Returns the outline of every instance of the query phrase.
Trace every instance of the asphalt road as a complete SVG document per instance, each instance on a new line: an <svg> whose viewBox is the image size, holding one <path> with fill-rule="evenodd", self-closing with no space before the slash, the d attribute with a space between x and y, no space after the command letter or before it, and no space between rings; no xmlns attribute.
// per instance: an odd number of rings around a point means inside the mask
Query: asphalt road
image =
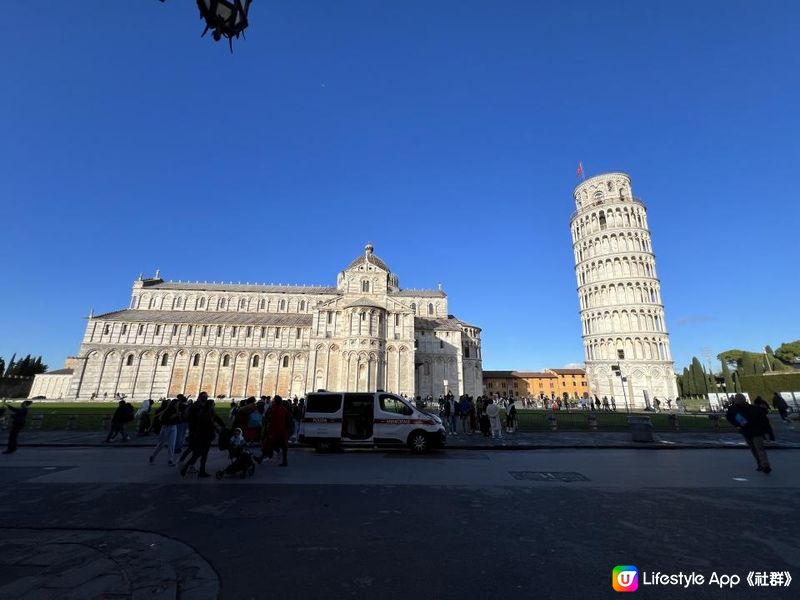
<svg viewBox="0 0 800 600"><path fill-rule="evenodd" d="M251 480L181 478L160 455L158 465L147 465L147 450L130 448L78 449L25 449L0 461L0 527L139 530L167 535L196 549L219 573L223 598L445 598L612 598L611 571L615 565L635 565L642 571L736 574L744 578L749 571L790 571L797 580L788 588L750 588L744 581L730 591L708 584L692 588L640 586L638 596L646 598L800 598L799 451L773 452L774 473L767 477L754 471L749 452L725 450L642 451L636 450L446 451L419 458L403 452L291 453L288 469L265 463ZM222 454L214 456L214 468L225 464Z"/></svg>

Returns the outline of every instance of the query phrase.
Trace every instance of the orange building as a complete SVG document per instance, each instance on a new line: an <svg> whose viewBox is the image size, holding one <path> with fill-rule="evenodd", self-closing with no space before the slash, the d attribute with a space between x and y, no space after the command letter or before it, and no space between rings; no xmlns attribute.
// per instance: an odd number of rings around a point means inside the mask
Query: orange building
<svg viewBox="0 0 800 600"><path fill-rule="evenodd" d="M549 369L543 372L497 371L483 371L484 394L492 396L541 398L543 396L549 398L563 398L565 393L571 398L588 396L589 391L585 373L582 369Z"/></svg>

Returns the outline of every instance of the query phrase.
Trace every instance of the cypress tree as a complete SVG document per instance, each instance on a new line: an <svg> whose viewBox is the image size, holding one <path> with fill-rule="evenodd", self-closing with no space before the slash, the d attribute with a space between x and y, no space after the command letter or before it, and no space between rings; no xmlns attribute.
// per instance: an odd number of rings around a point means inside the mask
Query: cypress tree
<svg viewBox="0 0 800 600"><path fill-rule="evenodd" d="M14 353L11 358L7 368L5 372L5 376L7 377L12 375L13 373L15 363L16 353Z"/></svg>
<svg viewBox="0 0 800 600"><path fill-rule="evenodd" d="M688 368L684 367L682 378L684 395L689 396L694 395L694 391L693 382Z"/></svg>
<svg viewBox="0 0 800 600"><path fill-rule="evenodd" d="M758 373L755 361L754 361L751 353L747 352L742 355L741 371L740 371L743 376L758 374Z"/></svg>
<svg viewBox="0 0 800 600"><path fill-rule="evenodd" d="M693 357L691 367L692 378L694 383L695 393L698 395L704 395L708 392L707 383L707 377L699 360L695 357Z"/></svg>
<svg viewBox="0 0 800 600"><path fill-rule="evenodd" d="M721 361L722 365L722 375L724 379L726 393L730 394L735 391L735 386L731 372L728 366L726 361Z"/></svg>
<svg viewBox="0 0 800 600"><path fill-rule="evenodd" d="M3 358L1 356L0 359L0 377L3 377L5 372L5 363Z"/></svg>

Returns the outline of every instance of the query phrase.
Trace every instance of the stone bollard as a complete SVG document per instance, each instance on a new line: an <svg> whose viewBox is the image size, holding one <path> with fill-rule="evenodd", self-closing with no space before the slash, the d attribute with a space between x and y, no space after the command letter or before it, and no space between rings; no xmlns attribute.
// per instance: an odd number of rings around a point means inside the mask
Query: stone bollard
<svg viewBox="0 0 800 600"><path fill-rule="evenodd" d="M708 417L712 422L715 431L719 429L720 414L709 414Z"/></svg>
<svg viewBox="0 0 800 600"><path fill-rule="evenodd" d="M549 428L552 431L557 431L558 428L557 419L556 415L550 413L547 417Z"/></svg>
<svg viewBox="0 0 800 600"><path fill-rule="evenodd" d="M595 415L587 415L587 420L589 428L592 431L597 431L598 427L597 416Z"/></svg>
<svg viewBox="0 0 800 600"><path fill-rule="evenodd" d="M628 422L632 436L632 442L653 442L654 440L651 418L648 416L628 416Z"/></svg>
<svg viewBox="0 0 800 600"><path fill-rule="evenodd" d="M109 431L110 429L111 417L109 416L105 416L104 415L102 424L104 432L105 431Z"/></svg>
<svg viewBox="0 0 800 600"><path fill-rule="evenodd" d="M678 414L671 414L667 417L669 418L670 427L675 431L680 431L679 426Z"/></svg>
<svg viewBox="0 0 800 600"><path fill-rule="evenodd" d="M75 415L70 415L67 420L66 429L67 430L71 430L75 429L77 422L77 416Z"/></svg>

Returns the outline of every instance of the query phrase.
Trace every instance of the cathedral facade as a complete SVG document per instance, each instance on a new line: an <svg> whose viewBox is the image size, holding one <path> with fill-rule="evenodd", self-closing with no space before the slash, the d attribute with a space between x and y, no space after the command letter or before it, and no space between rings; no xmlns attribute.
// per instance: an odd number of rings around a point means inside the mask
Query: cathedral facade
<svg viewBox="0 0 800 600"><path fill-rule="evenodd" d="M387 391L410 396L438 396L445 393L479 395L483 392L480 329L448 314L448 298L443 290L406 290L399 288L399 279L369 246L338 275L335 287L284 286L247 284L188 283L165 281L159 275L134 281L129 308L89 317L79 354L68 361L73 370L68 397L75 400L114 398L118 393L135 400L197 394L204 390L212 397L237 398L266 395L299 396L319 388L334 391Z"/></svg>

